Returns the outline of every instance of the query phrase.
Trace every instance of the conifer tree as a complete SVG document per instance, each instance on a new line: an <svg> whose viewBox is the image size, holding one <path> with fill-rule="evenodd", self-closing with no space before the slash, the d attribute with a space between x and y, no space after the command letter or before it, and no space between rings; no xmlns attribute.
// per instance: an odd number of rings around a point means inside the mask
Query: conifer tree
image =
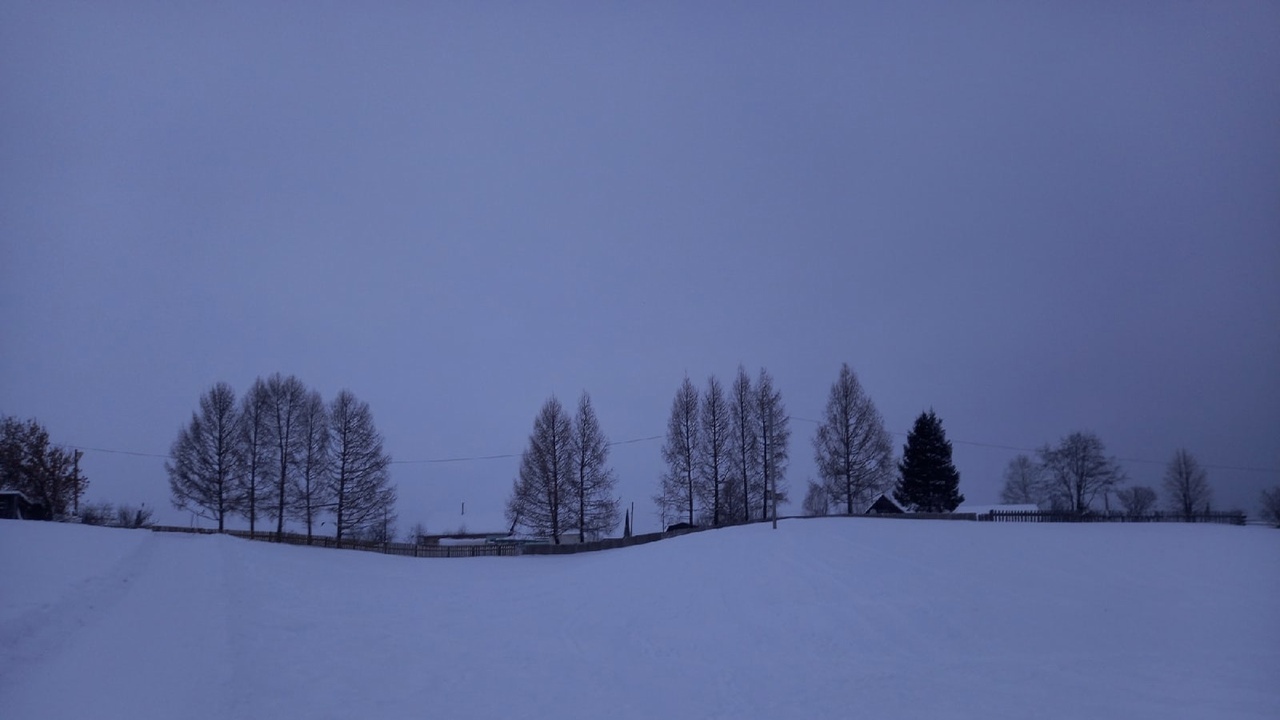
<svg viewBox="0 0 1280 720"><path fill-rule="evenodd" d="M895 499L906 508L923 512L952 512L965 498L958 491L959 475L952 461L952 445L946 438L940 419L931 410L920 414L908 436L899 467L900 477L894 492Z"/></svg>

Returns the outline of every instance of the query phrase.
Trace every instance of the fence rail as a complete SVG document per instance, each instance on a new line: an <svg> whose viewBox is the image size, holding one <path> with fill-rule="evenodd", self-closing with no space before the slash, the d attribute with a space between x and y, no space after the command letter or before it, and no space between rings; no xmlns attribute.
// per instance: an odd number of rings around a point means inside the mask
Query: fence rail
<svg viewBox="0 0 1280 720"><path fill-rule="evenodd" d="M240 530L225 530L222 534L245 539L324 548L356 550L411 557L438 558L461 557L508 557L526 555L561 555L629 547L718 528L705 526L580 543L550 544L515 544L493 543L457 545L431 545L407 543L383 543L344 539L340 544L334 537L288 533L278 536L273 532L251 532ZM1200 513L1187 517L1180 513L1155 512L1137 516L1120 513L1079 513L1044 511L996 511L984 513L912 513L850 516L857 518L871 518L1038 523L1150 522L1180 522L1246 525L1246 515L1240 511ZM152 526L151 531L196 534L219 534L215 529L175 526ZM787 516L779 519L808 519L804 516ZM752 524L769 521L753 521Z"/></svg>
<svg viewBox="0 0 1280 720"><path fill-rule="evenodd" d="M383 543L345 539L339 543L334 537L313 535L310 539L305 534L286 533L279 537L273 532L251 532L240 530L225 530L221 534L247 539L285 544L337 549L357 550L412 557L482 557L515 556L521 554L521 548L517 547L488 544L482 545L424 545L409 543ZM195 528L176 526L152 526L152 530L156 532L199 534L220 534L217 530L205 528Z"/></svg>
<svg viewBox="0 0 1280 720"><path fill-rule="evenodd" d="M1181 513L1156 512L1137 515L1118 512L1104 513L1080 513L1049 511L993 511L977 516L978 521L1008 522L1085 523L1108 522L1135 523L1155 523L1164 522L1245 525L1247 516L1241 511L1198 513L1188 516Z"/></svg>

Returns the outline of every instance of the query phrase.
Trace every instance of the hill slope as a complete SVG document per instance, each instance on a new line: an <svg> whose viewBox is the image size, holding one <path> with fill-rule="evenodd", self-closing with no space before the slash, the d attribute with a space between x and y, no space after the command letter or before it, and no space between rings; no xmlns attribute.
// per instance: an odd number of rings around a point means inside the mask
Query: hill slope
<svg viewBox="0 0 1280 720"><path fill-rule="evenodd" d="M0 520L0 696L6 718L517 718L1040 717L1270 718L1280 703L1280 616L1280 533L1260 528L1162 525L1017 525L826 518L706 532L637 548L576 556L429 560L282 546L211 536L184 536Z"/></svg>

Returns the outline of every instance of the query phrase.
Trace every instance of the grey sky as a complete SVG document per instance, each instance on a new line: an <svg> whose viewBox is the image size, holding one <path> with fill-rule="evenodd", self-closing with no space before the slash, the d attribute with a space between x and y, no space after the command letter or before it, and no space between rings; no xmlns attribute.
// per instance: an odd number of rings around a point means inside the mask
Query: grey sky
<svg viewBox="0 0 1280 720"><path fill-rule="evenodd" d="M1280 9L1268 3L939 3L935 4L555 3L3 3L0 10L0 413L39 417L57 440L90 447L163 454L207 387L224 379L242 393L257 375L292 372L330 398L345 386L369 403L397 461L520 452L541 402L553 392L569 405L586 388L613 441L661 435L679 381L769 367L792 414L817 419L842 361L852 365L896 434L932 406L952 439L1031 449L1078 429L1094 430L1126 464L1133 482L1156 485L1173 449L1185 445L1206 464L1271 469L1210 471L1219 504L1254 510L1259 489L1280 481ZM518 460L395 465L402 521L454 528L464 499L471 530L497 525ZM161 459L88 452L91 499L154 503L165 521L186 521L169 507ZM637 503L640 529L656 525L650 501L661 467L658 440L614 447L623 498ZM994 502L1010 450L956 443L962 490L972 502ZM810 423L794 420L790 484L798 494L813 470Z"/></svg>

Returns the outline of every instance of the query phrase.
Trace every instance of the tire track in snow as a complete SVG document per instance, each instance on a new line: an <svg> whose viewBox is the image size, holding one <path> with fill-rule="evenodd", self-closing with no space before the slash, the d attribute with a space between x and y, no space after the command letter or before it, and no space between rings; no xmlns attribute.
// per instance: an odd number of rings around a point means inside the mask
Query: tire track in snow
<svg viewBox="0 0 1280 720"><path fill-rule="evenodd" d="M50 613L48 625L23 641L29 652L4 666L17 668L12 683L0 688L8 720L126 716L134 719L183 717L188 720L229 717L223 686L232 666L226 638L228 625L218 547L223 538L154 535L145 540L136 552L122 560L106 577L68 594L56 613Z"/></svg>
<svg viewBox="0 0 1280 720"><path fill-rule="evenodd" d="M119 560L105 573L86 579L64 594L61 600L51 605L30 611L13 620L0 625L0 698L10 695L4 689L22 677L37 671L42 664L65 651L88 628L101 622L121 600L137 586L136 580L147 570L156 549L156 536L150 535L132 551Z"/></svg>

